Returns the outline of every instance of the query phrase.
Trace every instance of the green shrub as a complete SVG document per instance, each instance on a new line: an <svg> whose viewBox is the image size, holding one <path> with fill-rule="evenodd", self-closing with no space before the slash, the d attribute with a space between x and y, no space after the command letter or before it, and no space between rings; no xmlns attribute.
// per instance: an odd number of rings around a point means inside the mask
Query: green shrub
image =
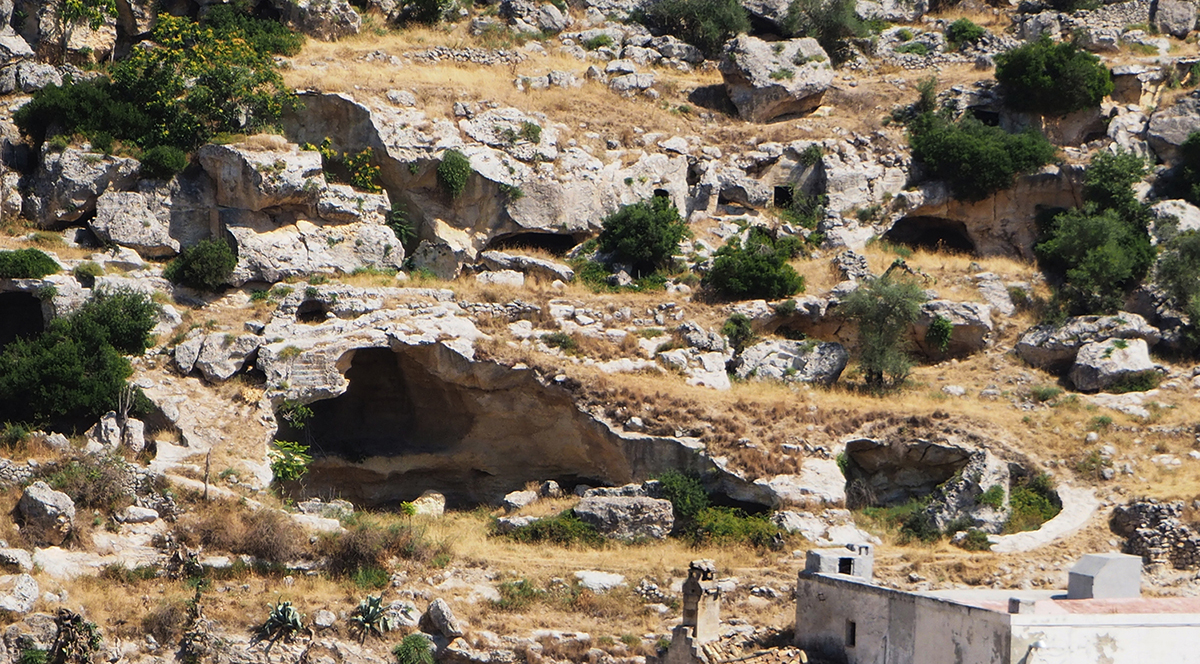
<svg viewBox="0 0 1200 664"><path fill-rule="evenodd" d="M602 547L606 542L605 538L591 525L580 520L570 509L551 517L543 518L509 532L505 536L513 540L524 543L550 543L562 546L570 546L577 545L591 547Z"/></svg>
<svg viewBox="0 0 1200 664"><path fill-rule="evenodd" d="M434 25L442 21L447 12L455 6L451 0L404 0L401 4L403 8L402 13L402 21L430 25Z"/></svg>
<svg viewBox="0 0 1200 664"><path fill-rule="evenodd" d="M644 23L653 31L672 35L700 49L710 58L718 55L725 42L741 33L749 31L751 26L746 11L737 0L660 0L646 7L643 16Z"/></svg>
<svg viewBox="0 0 1200 664"><path fill-rule="evenodd" d="M987 34L986 30L969 19L965 18L960 18L952 23L947 29L945 34L948 41L960 48L964 45L970 43L977 43Z"/></svg>
<svg viewBox="0 0 1200 664"><path fill-rule="evenodd" d="M842 305L848 320L856 324L859 331L859 365L868 386L876 389L897 385L907 377L912 365L905 347L909 326L919 317L920 307L926 298L924 291L913 280L893 278L886 274L869 280L847 296Z"/></svg>
<svg viewBox="0 0 1200 664"><path fill-rule="evenodd" d="M869 27L861 21L855 12L855 0L792 0L781 26L788 37L811 37L817 40L823 48L836 63L845 60L849 54L848 43L850 39L864 37L869 34Z"/></svg>
<svg viewBox="0 0 1200 664"><path fill-rule="evenodd" d="M928 112L920 115L909 125L909 139L914 158L924 163L929 176L947 181L955 197L967 201L980 201L996 191L1011 187L1015 174L1033 171L1050 162L1056 150L1040 133L1032 129L1020 134L1010 134L999 128L986 125L970 116L954 122Z"/></svg>
<svg viewBox="0 0 1200 664"><path fill-rule="evenodd" d="M110 66L106 75L92 80L76 82L68 77L61 85L51 85L35 93L31 101L13 114L20 131L38 142L45 141L48 128L60 127L67 133L94 136L101 131L136 147L172 146L183 151L193 150L218 133L253 131L277 122L285 108L295 102L275 67L273 52L298 50L298 39L274 23L264 23L232 8L217 10L214 18L199 22L160 13L150 35L156 47L132 49L128 57Z"/></svg>
<svg viewBox="0 0 1200 664"><path fill-rule="evenodd" d="M613 42L612 37L606 33L601 33L582 42L582 46L589 51L593 51L603 47L611 46Z"/></svg>
<svg viewBox="0 0 1200 664"><path fill-rule="evenodd" d="M1003 486L999 485L993 485L983 492L978 499L978 504L989 506L997 510L1001 509L1004 503L1005 493Z"/></svg>
<svg viewBox="0 0 1200 664"><path fill-rule="evenodd" d="M21 650L17 664L47 664L48 658L48 651L43 649L33 648L25 648Z"/></svg>
<svg viewBox="0 0 1200 664"><path fill-rule="evenodd" d="M75 279L83 286L87 288L91 288L95 285L95 278L104 274L103 268L98 264L92 261L86 261L77 265L74 269L72 273Z"/></svg>
<svg viewBox="0 0 1200 664"><path fill-rule="evenodd" d="M698 514L710 506L710 500L699 479L691 475L686 475L677 471L668 471L656 477L661 485L661 497L671 502L676 520L682 524L693 522Z"/></svg>
<svg viewBox="0 0 1200 664"><path fill-rule="evenodd" d="M111 154L115 138L110 133L105 131L96 131L89 138L93 150L100 152L107 155Z"/></svg>
<svg viewBox="0 0 1200 664"><path fill-rule="evenodd" d="M274 479L280 482L297 481L307 473L312 457L309 453L309 446L298 442L276 440L267 453Z"/></svg>
<svg viewBox="0 0 1200 664"><path fill-rule="evenodd" d="M828 196L823 194L819 195L809 195L802 191L798 185L792 185L790 203L785 207L779 209L779 216L786 221L810 230L815 229L820 221L825 217L826 206L828 202ZM812 148L817 147L817 154L815 162L821 159L819 147L814 145L806 149L802 155L802 161Z"/></svg>
<svg viewBox="0 0 1200 664"><path fill-rule="evenodd" d="M756 338L749 318L743 314L735 313L724 323L720 333L728 339L731 346L738 354Z"/></svg>
<svg viewBox="0 0 1200 664"><path fill-rule="evenodd" d="M1200 129L1191 132L1181 145L1179 162L1166 179L1166 183L1170 195L1183 198L1195 205L1200 205Z"/></svg>
<svg viewBox="0 0 1200 664"><path fill-rule="evenodd" d="M163 270L163 276L171 282L197 289L216 292L227 284L237 263L237 258L229 244L219 239L206 239L191 247L186 248Z"/></svg>
<svg viewBox="0 0 1200 664"><path fill-rule="evenodd" d="M141 156L141 171L143 175L152 178L169 179L186 167L188 162L186 153L178 148L167 145L163 145L150 148L144 151Z"/></svg>
<svg viewBox="0 0 1200 664"><path fill-rule="evenodd" d="M325 561L326 570L334 577L352 579L363 574L364 570L378 569L387 570L393 557L427 563L448 552L445 543L431 542L420 527L402 523L388 522L381 517L357 514L343 521L345 532L322 536L317 545L317 552Z"/></svg>
<svg viewBox="0 0 1200 664"><path fill-rule="evenodd" d="M464 192L467 181L472 171L469 159L462 153L452 149L445 152L437 170L437 178L440 186L452 199L456 199Z"/></svg>
<svg viewBox="0 0 1200 664"><path fill-rule="evenodd" d="M121 457L111 456L86 455L78 458L59 462L43 470L42 477L49 486L70 496L78 507L111 513L133 503L134 495L129 488L136 481L130 469Z"/></svg>
<svg viewBox="0 0 1200 664"><path fill-rule="evenodd" d="M967 531L967 535L958 543L959 547L965 550L972 551L990 551L992 546L987 533L981 530L973 528Z"/></svg>
<svg viewBox="0 0 1200 664"><path fill-rule="evenodd" d="M203 22L220 38L240 38L245 40L259 53L293 56L298 54L303 46L305 40L303 35L293 32L279 22L257 19L244 8L235 3L210 5L204 14Z"/></svg>
<svg viewBox="0 0 1200 664"><path fill-rule="evenodd" d="M941 538L943 533L937 527L932 517L923 508L909 513L902 523L900 529L900 542L904 543L916 540L927 543L935 542Z"/></svg>
<svg viewBox="0 0 1200 664"><path fill-rule="evenodd" d="M927 44L920 42L909 42L896 47L893 50L898 53L911 54L923 57L929 53L929 48Z"/></svg>
<svg viewBox="0 0 1200 664"><path fill-rule="evenodd" d="M1001 84L1007 105L1015 110L1033 112L1048 115L1061 115L1083 109L1097 107L1103 98L1114 90L1111 74L1098 57L1081 49L1073 42L1054 42L1044 33L1039 39L995 56L996 80Z"/></svg>
<svg viewBox="0 0 1200 664"><path fill-rule="evenodd" d="M392 652L396 659L398 664L434 664L434 659L429 639L421 633L414 633L406 636L395 647Z"/></svg>
<svg viewBox="0 0 1200 664"><path fill-rule="evenodd" d="M1123 305L1125 291L1137 283L1147 272L1154 260L1154 251L1147 232L1127 222L1114 209L1100 211L1091 202L1082 209L1074 209L1057 215L1044 233L1045 240L1035 246L1035 252L1046 268L1062 276L1063 280L1058 292L1070 312L1085 314L1115 312Z"/></svg>
<svg viewBox="0 0 1200 664"><path fill-rule="evenodd" d="M771 546L773 538L780 531L766 515L747 515L743 510L727 507L709 507L698 511L691 527L690 537L698 545L712 545L745 544L763 548Z"/></svg>
<svg viewBox="0 0 1200 664"><path fill-rule="evenodd" d="M1164 245L1155 269L1155 278L1158 285L1163 288L1179 309L1185 312L1191 321L1185 333L1192 348L1200 347L1200 334L1196 333L1200 325L1200 234L1195 231L1187 231L1172 238Z"/></svg>
<svg viewBox="0 0 1200 664"><path fill-rule="evenodd" d="M1150 370L1137 373L1124 375L1107 388L1106 391L1112 393L1145 392L1157 388L1162 380L1162 374L1155 370Z"/></svg>
<svg viewBox="0 0 1200 664"><path fill-rule="evenodd" d="M948 348L952 337L954 327L952 322L948 319L938 315L932 322L926 332L925 337L925 343L930 347L935 349L940 352L944 353Z"/></svg>
<svg viewBox="0 0 1200 664"><path fill-rule="evenodd" d="M497 588L501 599L493 601L493 606L503 611L521 611L527 609L535 602L545 595L545 591L539 590L529 579L517 579L519 580L502 582Z"/></svg>
<svg viewBox="0 0 1200 664"><path fill-rule="evenodd" d="M1029 391L1034 400L1042 403L1053 400L1063 393L1063 389L1056 386L1035 386Z"/></svg>
<svg viewBox="0 0 1200 664"><path fill-rule="evenodd" d="M540 337L541 341L549 347L560 349L568 353L574 353L578 351L578 341L569 334L560 331L545 334Z"/></svg>
<svg viewBox="0 0 1200 664"><path fill-rule="evenodd" d="M655 196L649 201L644 201L625 206L604 218L598 240L598 246L601 251L612 255L616 261L630 264L635 272L645 274L667 265L672 256L676 253L680 242L688 232L687 225L670 199L663 196Z"/></svg>
<svg viewBox="0 0 1200 664"><path fill-rule="evenodd" d="M1092 159L1085 173L1083 194L1085 200L1094 203L1101 209L1111 209L1116 211L1129 223L1139 227L1144 227L1151 221L1147 207L1138 200L1134 185L1140 183L1147 173L1146 163L1144 159L1135 154L1121 150L1115 153L1101 149Z"/></svg>
<svg viewBox="0 0 1200 664"><path fill-rule="evenodd" d="M1044 523L1055 516L1060 510L1062 506L1057 506L1045 495L1027 486L1019 486L1013 488L1010 493L1010 505L1012 512L1004 527L1004 532L1011 533L1038 529Z"/></svg>
<svg viewBox="0 0 1200 664"><path fill-rule="evenodd" d="M902 42L906 42L912 39L915 35L910 30L906 28L902 28L895 33L897 38Z"/></svg>
<svg viewBox="0 0 1200 664"><path fill-rule="evenodd" d="M704 285L711 287L723 296L744 299L757 298L776 299L792 295L804 290L804 280L787 261L799 254L800 242L792 236L776 240L764 229L754 227L750 232L744 247L737 237L732 238L722 247L717 250L712 268L703 281Z"/></svg>
<svg viewBox="0 0 1200 664"><path fill-rule="evenodd" d="M53 320L43 334L31 339L19 339L7 345L0 354L0 420L35 423L70 423L88 426L104 413L117 407L133 368L121 353L140 353L151 344L149 333L155 323L156 306L142 295L119 290L115 293L98 293L70 316Z"/></svg>
<svg viewBox="0 0 1200 664"><path fill-rule="evenodd" d="M28 248L11 251L0 251L0 278L7 279L38 279L59 272L59 265L52 257L37 249Z"/></svg>

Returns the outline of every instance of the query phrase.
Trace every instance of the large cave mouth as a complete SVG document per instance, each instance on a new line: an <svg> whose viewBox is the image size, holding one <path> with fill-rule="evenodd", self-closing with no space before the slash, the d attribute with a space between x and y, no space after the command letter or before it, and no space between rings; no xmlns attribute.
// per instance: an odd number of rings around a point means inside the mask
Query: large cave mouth
<svg viewBox="0 0 1200 664"><path fill-rule="evenodd" d="M498 237L488 243L487 249L501 251L526 249L531 250L541 250L556 256L563 256L578 244L579 240L574 235L538 232L524 232L510 234Z"/></svg>
<svg viewBox="0 0 1200 664"><path fill-rule="evenodd" d="M887 241L915 248L971 254L976 252L975 244L963 222L944 218L921 216L900 218L882 237Z"/></svg>
<svg viewBox="0 0 1200 664"><path fill-rule="evenodd" d="M302 486L292 488L303 495L346 498L361 506L389 508L414 499L429 489L444 494L450 506L461 507L496 503L506 493L533 481L554 480L569 490L579 484L598 486L625 483L638 476L621 446L600 426L578 410L567 393L540 384L530 373L455 359L451 352L435 345L397 349L379 348L358 349L348 356L347 390L340 396L307 404L312 412L298 429L281 416L277 438L306 442L314 458Z"/></svg>
<svg viewBox="0 0 1200 664"><path fill-rule="evenodd" d="M963 470L970 461L970 451L958 445L916 438L906 441L863 438L847 442L845 453L845 473L847 481L847 504L853 508L875 506L893 506L930 495L939 486Z"/></svg>
<svg viewBox="0 0 1200 664"><path fill-rule="evenodd" d="M0 349L19 338L28 338L44 332L45 324L41 300L31 293L19 292L0 293Z"/></svg>

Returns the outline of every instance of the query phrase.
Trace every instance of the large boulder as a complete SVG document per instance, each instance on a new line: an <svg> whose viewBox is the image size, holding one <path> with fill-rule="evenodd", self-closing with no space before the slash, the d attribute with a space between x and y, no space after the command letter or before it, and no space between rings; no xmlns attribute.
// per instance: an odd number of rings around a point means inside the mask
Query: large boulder
<svg viewBox="0 0 1200 664"><path fill-rule="evenodd" d="M966 466L935 489L925 510L926 515L932 524L942 531L956 521L960 526L964 519L969 520L971 526L993 534L1000 533L1011 512L1009 501L1010 471L1006 462L983 449L972 453Z"/></svg>
<svg viewBox="0 0 1200 664"><path fill-rule="evenodd" d="M548 281L558 280L569 282L574 279L575 273L573 269L567 265L551 260L491 250L482 252L480 256L480 262L490 270L511 270L524 273Z"/></svg>
<svg viewBox="0 0 1200 664"><path fill-rule="evenodd" d="M330 41L357 34L362 26L362 18L347 0L270 0L276 10L282 14L282 18L298 31L325 41Z"/></svg>
<svg viewBox="0 0 1200 664"><path fill-rule="evenodd" d="M1078 351L1083 345L1108 339L1144 340L1148 345L1155 345L1161 338L1160 331L1147 323L1143 317L1129 312L1121 312L1111 316L1082 316L1069 318L1062 326L1039 325L1029 329L1018 339L1015 349L1017 355L1032 366L1052 370L1061 370L1072 364Z"/></svg>
<svg viewBox="0 0 1200 664"><path fill-rule="evenodd" d="M241 144L222 145L208 144L197 150L197 158L208 174L216 182L216 203L222 207L256 211L288 205L310 207L315 204L320 193L326 186L320 152L300 150L298 146L281 141L276 145L266 144L262 148Z"/></svg>
<svg viewBox="0 0 1200 664"><path fill-rule="evenodd" d="M1168 165L1173 165L1180 157L1180 147L1190 134L1200 126L1200 92L1194 92L1181 98L1173 105L1156 110L1150 117L1147 132L1148 141L1157 156Z"/></svg>
<svg viewBox="0 0 1200 664"><path fill-rule="evenodd" d="M170 236L168 221L158 214L154 207L155 199L138 192L106 192L98 198L95 216L89 225L98 238L105 242L132 248L144 257L163 257L175 255L180 249L180 243Z"/></svg>
<svg viewBox="0 0 1200 664"><path fill-rule="evenodd" d="M981 351L987 346L994 326L990 316L991 306L983 303L935 300L922 304L920 316L913 327L914 341L917 347L929 357L962 356ZM952 327L949 342L945 350L931 346L927 341L926 336L930 328L939 319L948 320Z"/></svg>
<svg viewBox="0 0 1200 664"><path fill-rule="evenodd" d="M38 582L30 574L21 574L0 576L0 612L21 615L28 613L33 610L34 606L40 595Z"/></svg>
<svg viewBox="0 0 1200 664"><path fill-rule="evenodd" d="M1185 0L1158 0L1153 22L1154 27L1161 33L1165 33L1180 39L1185 39L1196 25L1197 15L1195 3Z"/></svg>
<svg viewBox="0 0 1200 664"><path fill-rule="evenodd" d="M445 601L439 598L434 600L429 606L425 614L421 619L422 626L428 631L439 633L449 639L453 639L463 636L465 629L463 624L459 621Z"/></svg>
<svg viewBox="0 0 1200 664"><path fill-rule="evenodd" d="M828 56L815 39L804 38L772 43L747 35L741 35L726 44L724 55L719 65L729 97L743 119L754 122L767 122L782 116L812 111L820 106L823 96L833 79L833 70Z"/></svg>
<svg viewBox="0 0 1200 664"><path fill-rule="evenodd" d="M48 225L77 221L95 211L98 198L106 191L127 188L135 181L140 165L136 160L97 154L70 147L56 152L45 147L40 165L33 178L32 195L26 197L25 216L41 224Z"/></svg>
<svg viewBox="0 0 1200 664"><path fill-rule="evenodd" d="M219 382L227 380L252 361L255 352L264 341L262 337L250 334L236 336L225 334L209 334L201 346L193 367L199 370L204 377L211 382Z"/></svg>
<svg viewBox="0 0 1200 664"><path fill-rule="evenodd" d="M19 515L23 520L22 533L32 542L40 546L57 546L62 544L73 528L75 515L75 506L72 500L67 494L53 490L49 485L42 481L37 481L25 489L17 505Z"/></svg>
<svg viewBox="0 0 1200 664"><path fill-rule="evenodd" d="M830 385L837 381L848 362L849 354L841 344L783 340L767 340L745 349L739 357L735 374L742 379L753 377L761 379L771 379L792 382L816 383Z"/></svg>
<svg viewBox="0 0 1200 664"><path fill-rule="evenodd" d="M1111 338L1103 341L1084 344L1079 350L1069 374L1069 379L1078 391L1097 391L1106 389L1124 380L1132 379L1156 370L1156 365L1150 360L1148 343L1142 339L1121 339Z"/></svg>
<svg viewBox="0 0 1200 664"><path fill-rule="evenodd" d="M605 536L616 539L627 540L648 538L653 539L664 539L669 535L674 525L673 505L667 500L645 497L606 497L596 496L584 498L575 508L575 513L578 518L594 527Z"/></svg>

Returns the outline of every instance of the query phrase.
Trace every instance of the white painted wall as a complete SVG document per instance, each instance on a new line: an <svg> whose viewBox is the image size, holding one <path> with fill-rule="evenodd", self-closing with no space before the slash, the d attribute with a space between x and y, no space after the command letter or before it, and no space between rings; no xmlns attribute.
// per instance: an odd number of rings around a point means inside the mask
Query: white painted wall
<svg viewBox="0 0 1200 664"><path fill-rule="evenodd" d="M1060 615L1021 614L1012 616L1011 664L1200 664L1200 614L1111 614L1089 615L1072 614ZM1031 644L1042 641L1046 647L1030 649Z"/></svg>

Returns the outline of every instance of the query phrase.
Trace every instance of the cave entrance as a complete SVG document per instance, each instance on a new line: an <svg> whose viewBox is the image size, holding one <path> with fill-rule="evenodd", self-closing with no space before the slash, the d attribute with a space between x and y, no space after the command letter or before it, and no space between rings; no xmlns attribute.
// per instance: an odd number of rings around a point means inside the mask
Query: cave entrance
<svg viewBox="0 0 1200 664"><path fill-rule="evenodd" d="M790 186L775 186L774 189L773 201L774 205L777 209L790 209L793 202L793 188Z"/></svg>
<svg viewBox="0 0 1200 664"><path fill-rule="evenodd" d="M317 324L325 322L328 317L329 310L326 304L318 300L314 300L310 299L303 302L297 307L296 318L298 322L310 324Z"/></svg>
<svg viewBox="0 0 1200 664"><path fill-rule="evenodd" d="M537 232L524 232L511 234L495 238L488 244L487 249L504 251L509 250L531 249L544 251L556 256L563 256L578 244L574 235Z"/></svg>
<svg viewBox="0 0 1200 664"><path fill-rule="evenodd" d="M45 326L41 300L31 293L19 292L0 293L0 349L19 338L28 338L44 332Z"/></svg>
<svg viewBox="0 0 1200 664"><path fill-rule="evenodd" d="M944 218L923 216L901 218L882 236L887 241L911 247L945 252L975 254L976 248L963 222Z"/></svg>

